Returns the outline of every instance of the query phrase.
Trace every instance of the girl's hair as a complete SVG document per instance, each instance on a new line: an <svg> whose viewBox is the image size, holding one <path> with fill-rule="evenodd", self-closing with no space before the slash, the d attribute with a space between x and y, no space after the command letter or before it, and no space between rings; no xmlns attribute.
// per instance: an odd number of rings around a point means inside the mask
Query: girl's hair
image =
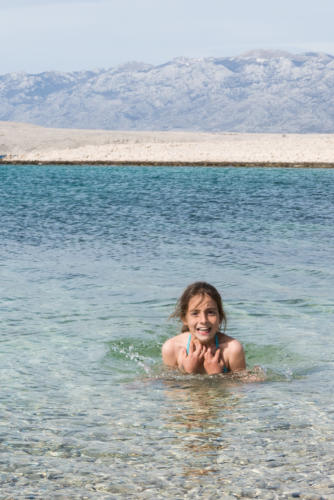
<svg viewBox="0 0 334 500"><path fill-rule="evenodd" d="M216 302L219 314L220 324L223 325L223 329L225 330L227 320L225 312L223 308L222 300L220 295L215 287L205 282L196 282L191 284L186 288L181 296L178 301L174 313L170 316L183 320L186 315L188 310L189 302L191 298L197 295L207 295ZM188 330L187 326L183 324L181 332L184 332Z"/></svg>

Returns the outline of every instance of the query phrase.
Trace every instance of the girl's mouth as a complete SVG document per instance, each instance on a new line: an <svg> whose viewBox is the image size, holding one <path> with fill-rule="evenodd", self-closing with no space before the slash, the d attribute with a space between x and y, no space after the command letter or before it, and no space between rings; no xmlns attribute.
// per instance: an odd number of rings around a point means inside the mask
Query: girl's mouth
<svg viewBox="0 0 334 500"><path fill-rule="evenodd" d="M197 332L202 335L208 335L210 332L211 328L207 327L202 327L204 328L197 328Z"/></svg>

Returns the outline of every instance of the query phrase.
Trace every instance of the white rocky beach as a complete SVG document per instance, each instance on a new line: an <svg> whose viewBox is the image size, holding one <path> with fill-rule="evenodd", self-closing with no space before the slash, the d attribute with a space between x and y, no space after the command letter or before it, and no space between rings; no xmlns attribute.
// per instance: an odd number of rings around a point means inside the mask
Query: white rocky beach
<svg viewBox="0 0 334 500"><path fill-rule="evenodd" d="M334 167L334 134L292 134L204 133L177 131L160 132L156 131L118 131L48 128L28 124L1 121L0 126L0 161L8 163L39 163L43 164L58 163L87 164L96 163L107 164L216 165L316 167Z"/></svg>

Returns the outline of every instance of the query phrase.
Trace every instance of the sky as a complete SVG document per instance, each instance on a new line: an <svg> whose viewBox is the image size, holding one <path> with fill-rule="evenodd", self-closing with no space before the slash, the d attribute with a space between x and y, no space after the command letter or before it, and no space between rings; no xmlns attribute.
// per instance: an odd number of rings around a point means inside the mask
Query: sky
<svg viewBox="0 0 334 500"><path fill-rule="evenodd" d="M280 50L296 53L309 52L324 52L334 55L334 0L119 0L0 0L0 74L19 72L38 73L52 70L65 71L91 70L114 67L131 61L144 62L157 65L181 56L195 58L236 56L255 49Z"/></svg>

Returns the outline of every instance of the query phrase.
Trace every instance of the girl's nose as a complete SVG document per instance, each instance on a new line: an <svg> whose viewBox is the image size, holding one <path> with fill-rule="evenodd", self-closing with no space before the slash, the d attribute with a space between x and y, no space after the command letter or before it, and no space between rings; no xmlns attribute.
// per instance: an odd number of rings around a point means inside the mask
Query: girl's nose
<svg viewBox="0 0 334 500"><path fill-rule="evenodd" d="M206 321L206 315L203 311L203 313L200 313L200 321L205 323Z"/></svg>

